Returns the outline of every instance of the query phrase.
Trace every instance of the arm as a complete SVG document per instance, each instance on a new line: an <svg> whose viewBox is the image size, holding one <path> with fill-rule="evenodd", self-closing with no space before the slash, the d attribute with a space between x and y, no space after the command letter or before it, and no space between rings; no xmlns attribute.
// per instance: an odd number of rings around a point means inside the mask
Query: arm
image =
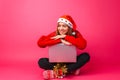
<svg viewBox="0 0 120 80"><path fill-rule="evenodd" d="M56 40L56 39L60 39L60 41L66 45L70 45L68 46L73 45L71 43L63 39L64 37L65 39L66 35L56 35L58 36L54 36L50 38Z"/></svg>
<svg viewBox="0 0 120 80"><path fill-rule="evenodd" d="M50 38L54 36L55 36L55 32L52 33L47 36L44 36L40 37L40 38L37 43L38 43L38 46L44 48L44 47L53 45L61 42L60 39L56 39L56 40Z"/></svg>
<svg viewBox="0 0 120 80"><path fill-rule="evenodd" d="M73 45L74 45L80 49L83 50L86 46L87 42L86 41L78 31L76 31L76 38L72 36L66 35L66 37L64 39L69 42Z"/></svg>

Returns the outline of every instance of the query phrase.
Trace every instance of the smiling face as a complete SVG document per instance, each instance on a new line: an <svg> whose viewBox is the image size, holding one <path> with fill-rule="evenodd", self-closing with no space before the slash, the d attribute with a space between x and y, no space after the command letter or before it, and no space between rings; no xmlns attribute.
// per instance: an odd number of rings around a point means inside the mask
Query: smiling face
<svg viewBox="0 0 120 80"><path fill-rule="evenodd" d="M65 35L68 31L69 27L64 23L63 22L59 22L57 28L58 31L60 35Z"/></svg>

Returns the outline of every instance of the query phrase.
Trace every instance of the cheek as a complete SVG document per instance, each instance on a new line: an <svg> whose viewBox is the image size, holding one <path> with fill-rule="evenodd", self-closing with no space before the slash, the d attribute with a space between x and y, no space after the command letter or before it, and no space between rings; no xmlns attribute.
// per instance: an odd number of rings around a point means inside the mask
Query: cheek
<svg viewBox="0 0 120 80"><path fill-rule="evenodd" d="M66 28L65 31L68 32L68 28Z"/></svg>
<svg viewBox="0 0 120 80"><path fill-rule="evenodd" d="M57 28L58 32L60 29L61 28Z"/></svg>

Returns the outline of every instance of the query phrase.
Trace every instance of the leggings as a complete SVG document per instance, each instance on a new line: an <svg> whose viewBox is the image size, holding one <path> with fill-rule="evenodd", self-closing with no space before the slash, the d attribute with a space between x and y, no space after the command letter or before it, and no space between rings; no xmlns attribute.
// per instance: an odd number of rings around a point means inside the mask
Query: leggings
<svg viewBox="0 0 120 80"><path fill-rule="evenodd" d="M77 62L75 63L66 63L67 71L70 72L71 72L80 68L87 63L90 59L90 57L88 53L86 52L82 53L81 54L77 56ZM40 58L38 62L40 68L47 70L52 70L53 68L56 64L57 63L50 63L48 58Z"/></svg>

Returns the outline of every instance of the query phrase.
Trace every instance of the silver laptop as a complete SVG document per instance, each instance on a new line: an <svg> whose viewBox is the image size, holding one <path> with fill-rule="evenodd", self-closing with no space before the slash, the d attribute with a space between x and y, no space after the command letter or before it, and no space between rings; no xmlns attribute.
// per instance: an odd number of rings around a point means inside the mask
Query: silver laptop
<svg viewBox="0 0 120 80"><path fill-rule="evenodd" d="M49 47L49 62L53 63L56 62L64 62L64 63L68 62L66 63L71 62L69 63L73 62L72 63L76 62L77 53L76 52L76 47L74 46L69 46L65 45L62 43L58 44L57 44Z"/></svg>

